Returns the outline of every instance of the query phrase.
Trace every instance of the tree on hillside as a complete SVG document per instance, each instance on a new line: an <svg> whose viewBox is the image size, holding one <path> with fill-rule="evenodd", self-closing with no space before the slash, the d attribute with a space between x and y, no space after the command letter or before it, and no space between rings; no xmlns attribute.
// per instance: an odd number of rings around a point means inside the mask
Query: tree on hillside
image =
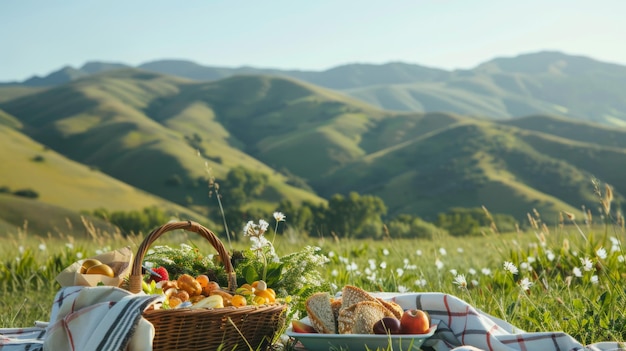
<svg viewBox="0 0 626 351"><path fill-rule="evenodd" d="M382 234L382 217L387 213L387 209L382 199L376 196L370 195L364 195L362 196L355 192L352 192L346 197L340 194L333 195L329 201L323 222L324 226L330 231L341 237L354 238L363 238L367 237L372 238L380 237Z"/></svg>
<svg viewBox="0 0 626 351"><path fill-rule="evenodd" d="M225 180L220 185L220 193L229 200L224 202L225 207L239 207L246 203L250 199L258 197L265 189L269 181L269 177L263 173L253 171L241 166L239 166L230 170L227 175Z"/></svg>

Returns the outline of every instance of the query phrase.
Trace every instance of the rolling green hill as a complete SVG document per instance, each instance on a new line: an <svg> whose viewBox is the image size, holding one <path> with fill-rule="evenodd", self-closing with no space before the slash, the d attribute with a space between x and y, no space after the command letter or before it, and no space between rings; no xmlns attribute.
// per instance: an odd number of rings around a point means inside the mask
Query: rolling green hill
<svg viewBox="0 0 626 351"><path fill-rule="evenodd" d="M509 57L496 58L471 69L449 71L400 62L393 62L382 64L348 64L321 71L287 70L250 67L231 68L206 66L183 60L157 60L138 65L139 69L201 81L215 81L238 75L268 75L291 78L339 91L385 110L424 112L449 112L491 119L507 119L534 114L553 114L566 116L572 119L622 127L626 127L626 91L622 88L626 83L626 67L598 61L591 58L564 54L559 52L545 51ZM51 86L66 83L92 74L125 67L118 63L89 62L79 68L65 67L45 77L34 77L22 83L31 86Z"/></svg>
<svg viewBox="0 0 626 351"><path fill-rule="evenodd" d="M60 154L138 188L181 205L203 206L206 202L206 185L199 180L205 175L205 161L219 181L232 167L241 166L267 174L271 185L260 200L246 205L270 210L280 200L321 202L333 194L353 191L380 196L388 206L390 216L407 213L430 219L452 207L487 207L491 212L512 214L521 221L535 208L548 221L555 221L560 210L579 214L581 206L594 207L597 202L590 179L596 177L613 185L617 203L621 201L626 190L619 180L626 170L616 164L626 164L625 130L541 115L497 122L477 113L488 106L461 95L448 101L475 106L477 117L448 113L420 113L384 111L338 92L293 79L262 75L242 75L209 82L197 82L134 69L123 69L103 72L34 94L16 98L0 104L9 121L18 120L22 125L13 125L13 133L22 132ZM313 187L313 192L291 186L288 174L295 175ZM483 86L485 92L498 87L485 80ZM172 178L180 179L180 183L172 185Z"/></svg>
<svg viewBox="0 0 626 351"><path fill-rule="evenodd" d="M24 124L22 130L34 139L73 160L97 169L128 184L179 204L206 204L207 199L205 159L198 156L198 148L203 149L203 154L208 160L214 176L223 177L230 168L240 165L271 175L270 184L281 197L288 197L295 203L306 200L317 202L322 201L318 196L286 184L286 178L241 150L241 143L226 129L215 123L211 123L212 107L201 99L204 87L215 90L210 84L192 83L181 79L133 69L108 72L84 78L37 94L15 99L3 104L1 108L17 118ZM167 185L173 179L181 179L181 184ZM200 138L200 142L189 143L195 134Z"/></svg>

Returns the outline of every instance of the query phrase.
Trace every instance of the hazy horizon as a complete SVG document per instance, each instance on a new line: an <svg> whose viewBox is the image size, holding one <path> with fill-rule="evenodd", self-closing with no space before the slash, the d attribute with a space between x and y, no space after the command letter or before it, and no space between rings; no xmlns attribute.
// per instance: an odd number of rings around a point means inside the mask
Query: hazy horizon
<svg viewBox="0 0 626 351"><path fill-rule="evenodd" d="M237 1L210 1L176 4L164 1L104 2L72 0L56 3L33 0L0 3L0 30L10 34L2 39L3 54L0 60L0 82L21 81L35 75L44 76L65 66L79 67L90 61L123 63L134 66L155 60L172 59L188 60L202 65L228 67L251 66L261 68L293 69L319 71L351 63L380 64L391 62L403 62L448 70L472 68L481 63L500 57L510 57L542 51L557 51L568 55L585 56L599 61L626 65L626 47L621 44L626 33L621 17L626 11L626 2L621 0L581 1L554 0L547 3L536 0L519 3L484 0L469 2L458 0L426 1L340 1L294 2L279 0L268 3Z"/></svg>

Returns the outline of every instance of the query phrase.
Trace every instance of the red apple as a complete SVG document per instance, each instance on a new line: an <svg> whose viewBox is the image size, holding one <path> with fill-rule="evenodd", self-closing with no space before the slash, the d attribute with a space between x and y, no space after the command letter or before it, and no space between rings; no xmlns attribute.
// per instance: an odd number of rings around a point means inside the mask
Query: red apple
<svg viewBox="0 0 626 351"><path fill-rule="evenodd" d="M307 324L300 321L294 320L292 322L292 329L294 332L301 333L317 333L317 331L311 326Z"/></svg>
<svg viewBox="0 0 626 351"><path fill-rule="evenodd" d="M374 334L401 334L401 325L400 320L394 317L384 317L373 325L373 330Z"/></svg>
<svg viewBox="0 0 626 351"><path fill-rule="evenodd" d="M401 326L402 334L424 334L428 332L430 327L430 318L427 312L417 309L410 309L405 311L401 317L400 322Z"/></svg>

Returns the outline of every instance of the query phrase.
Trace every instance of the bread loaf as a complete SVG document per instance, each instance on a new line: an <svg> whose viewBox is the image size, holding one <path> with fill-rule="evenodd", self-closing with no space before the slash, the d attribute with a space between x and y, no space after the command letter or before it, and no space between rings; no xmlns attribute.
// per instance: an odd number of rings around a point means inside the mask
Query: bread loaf
<svg viewBox="0 0 626 351"><path fill-rule="evenodd" d="M306 301L305 306L312 326L318 333L333 334L337 334L337 329L336 318L332 308L330 294L325 292L312 294Z"/></svg>

